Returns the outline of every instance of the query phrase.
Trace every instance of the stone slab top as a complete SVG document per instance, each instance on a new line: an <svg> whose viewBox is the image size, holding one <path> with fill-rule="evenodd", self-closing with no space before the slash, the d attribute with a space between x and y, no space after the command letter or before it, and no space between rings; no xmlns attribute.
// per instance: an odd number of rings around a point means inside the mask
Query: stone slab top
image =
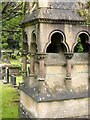
<svg viewBox="0 0 90 120"><path fill-rule="evenodd" d="M0 67L3 68L9 67L10 68L18 68L19 66L11 64L0 64Z"/></svg>
<svg viewBox="0 0 90 120"><path fill-rule="evenodd" d="M88 98L88 91L87 87L84 87L86 86L80 88L76 90L73 89L67 90L64 85L63 87L58 89L59 90L51 90L46 83L47 82L36 82L36 84L33 84L35 85L28 88L25 84L26 83L21 84L20 86L20 90L22 90L24 92L33 99L37 102L42 102L51 101L66 100L80 98Z"/></svg>

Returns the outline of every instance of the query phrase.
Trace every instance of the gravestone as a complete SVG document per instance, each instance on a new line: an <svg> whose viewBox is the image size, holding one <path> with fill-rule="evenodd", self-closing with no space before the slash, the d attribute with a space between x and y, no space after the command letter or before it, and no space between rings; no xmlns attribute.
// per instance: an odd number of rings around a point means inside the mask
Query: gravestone
<svg viewBox="0 0 90 120"><path fill-rule="evenodd" d="M9 69L10 68L6 67L6 73L4 74L6 74L5 78L8 84L9 82Z"/></svg>
<svg viewBox="0 0 90 120"><path fill-rule="evenodd" d="M16 86L16 76L15 75L11 75L10 77L10 81L11 85Z"/></svg>
<svg viewBox="0 0 90 120"><path fill-rule="evenodd" d="M10 68L6 67L5 72L5 80L3 80L1 81L5 84L9 83L9 69Z"/></svg>
<svg viewBox="0 0 90 120"><path fill-rule="evenodd" d="M90 68L89 64L88 52L89 54L90 43L87 47L87 41L90 42L90 25L86 26L86 23L84 17L78 15L78 14L74 8L79 2L69 0L61 1L52 0L48 1L42 0L37 0L37 2L33 1L34 2L29 2L29 7L30 12L26 15L22 21L23 35L23 49L22 53L23 63L23 75L22 84L20 84L20 93L19 116L21 118L27 118L31 119L35 118L44 118L48 119L53 118L67 118L65 119L72 118L77 118L88 117L90 113L88 113L88 90L89 72L88 67ZM28 52L30 56L30 74L28 77L27 70L27 56ZM83 53L78 53L78 47L79 43L83 46ZM78 42L79 37L81 42Z"/></svg>

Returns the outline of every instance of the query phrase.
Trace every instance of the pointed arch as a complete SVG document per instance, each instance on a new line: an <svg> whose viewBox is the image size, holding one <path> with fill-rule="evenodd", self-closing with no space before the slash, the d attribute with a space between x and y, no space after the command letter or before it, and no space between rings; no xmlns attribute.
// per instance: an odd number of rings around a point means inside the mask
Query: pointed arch
<svg viewBox="0 0 90 120"><path fill-rule="evenodd" d="M28 53L28 43L27 32L25 31L23 31L23 46L22 46L24 51L25 49Z"/></svg>
<svg viewBox="0 0 90 120"><path fill-rule="evenodd" d="M34 30L31 35L31 39L30 48L30 52L32 53L36 53L37 51L37 45L36 38L36 34Z"/></svg>

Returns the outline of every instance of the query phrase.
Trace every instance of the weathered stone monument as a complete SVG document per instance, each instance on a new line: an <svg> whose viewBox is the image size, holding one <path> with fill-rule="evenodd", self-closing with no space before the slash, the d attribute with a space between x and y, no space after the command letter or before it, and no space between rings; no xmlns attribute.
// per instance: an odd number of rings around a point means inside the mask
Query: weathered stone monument
<svg viewBox="0 0 90 120"><path fill-rule="evenodd" d="M89 113L88 102L88 94L90 79L90 52L90 26L86 24L84 18L80 16L76 11L76 1L72 2L68 0L65 2L59 0L59 2L55 0L46 1L42 0L37 0L37 3L33 0L29 5L30 11L25 16L22 22L23 34L23 54L22 52L23 58L23 81L20 87L20 94L19 117L22 118L71 118L84 117L88 117ZM28 52L30 55L30 75L27 74L27 56ZM77 52L81 51L81 53Z"/></svg>
<svg viewBox="0 0 90 120"><path fill-rule="evenodd" d="M6 67L6 73L5 78L7 82L8 84L9 82L9 69L10 68Z"/></svg>
<svg viewBox="0 0 90 120"><path fill-rule="evenodd" d="M15 75L11 75L10 78L10 82L12 86L16 87L16 76Z"/></svg>

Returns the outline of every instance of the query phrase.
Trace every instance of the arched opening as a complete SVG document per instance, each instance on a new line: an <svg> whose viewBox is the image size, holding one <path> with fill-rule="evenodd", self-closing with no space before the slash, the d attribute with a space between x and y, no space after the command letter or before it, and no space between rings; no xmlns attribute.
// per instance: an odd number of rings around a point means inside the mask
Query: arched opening
<svg viewBox="0 0 90 120"><path fill-rule="evenodd" d="M28 49L28 43L27 34L24 30L23 33L23 47L22 45L23 49L22 54L23 52L22 56L23 54L23 76L26 77L27 75L27 61Z"/></svg>
<svg viewBox="0 0 90 120"><path fill-rule="evenodd" d="M38 51L37 46L36 39L36 35L33 31L31 38L30 51L30 75L33 76L33 77L37 75L38 69L36 59L36 55Z"/></svg>
<svg viewBox="0 0 90 120"><path fill-rule="evenodd" d="M30 52L32 53L36 53L37 51L37 47L36 40L36 36L34 32L32 35L32 40L30 46Z"/></svg>
<svg viewBox="0 0 90 120"><path fill-rule="evenodd" d="M24 49L27 53L28 51L28 44L27 33L25 31L23 34L23 51Z"/></svg>
<svg viewBox="0 0 90 120"><path fill-rule="evenodd" d="M64 51L65 53L66 49L66 48L64 44L63 43L63 35L61 33L57 32L55 32L51 37L51 42L48 46L46 50L47 53L59 53Z"/></svg>
<svg viewBox="0 0 90 120"><path fill-rule="evenodd" d="M89 52L89 46L90 48L89 41L89 35L86 33L82 33L78 36L77 41L77 43L74 49L74 52L80 53L85 52Z"/></svg>

